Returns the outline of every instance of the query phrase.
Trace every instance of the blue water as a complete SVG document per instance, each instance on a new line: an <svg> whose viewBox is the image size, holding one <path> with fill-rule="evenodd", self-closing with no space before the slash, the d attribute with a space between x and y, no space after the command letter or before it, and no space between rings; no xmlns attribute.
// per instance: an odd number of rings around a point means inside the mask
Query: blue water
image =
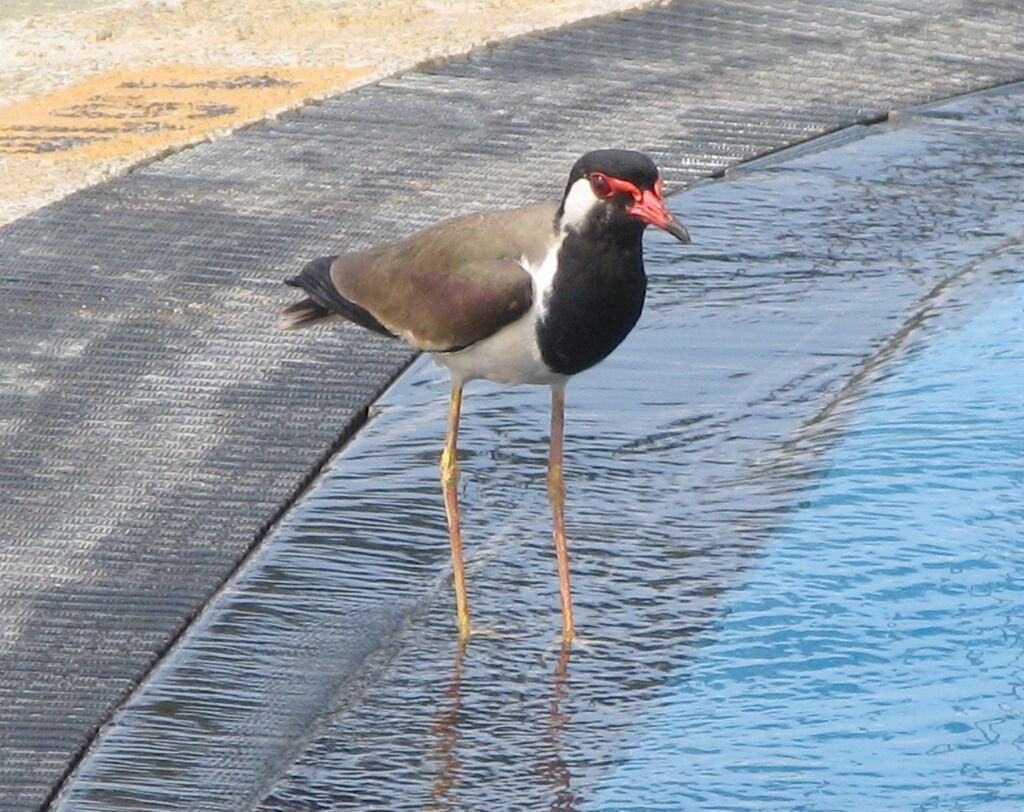
<svg viewBox="0 0 1024 812"><path fill-rule="evenodd" d="M676 679L653 718L625 749L618 767L584 807L589 810L766 809L1024 809L1024 285L989 306L957 330L927 337L867 391L800 507L726 600L690 671Z"/></svg>

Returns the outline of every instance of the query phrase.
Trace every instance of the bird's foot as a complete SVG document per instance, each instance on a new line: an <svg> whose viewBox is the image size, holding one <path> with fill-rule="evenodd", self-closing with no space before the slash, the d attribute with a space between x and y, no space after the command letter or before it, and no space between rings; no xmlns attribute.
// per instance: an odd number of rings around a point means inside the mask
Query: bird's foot
<svg viewBox="0 0 1024 812"><path fill-rule="evenodd" d="M585 637L575 632L569 637L562 635L555 639L547 648L548 654L561 654L569 651L580 650L588 654L592 654L596 653L597 649L611 642L599 638Z"/></svg>

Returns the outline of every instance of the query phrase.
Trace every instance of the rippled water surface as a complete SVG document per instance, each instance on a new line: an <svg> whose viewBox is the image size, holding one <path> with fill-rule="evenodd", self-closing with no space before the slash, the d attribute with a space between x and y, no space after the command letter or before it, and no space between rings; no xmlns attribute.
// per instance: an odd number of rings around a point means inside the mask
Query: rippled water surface
<svg viewBox="0 0 1024 812"><path fill-rule="evenodd" d="M882 374L851 415L835 448L823 458L821 475L718 609L691 670L670 682L659 705L631 735L615 768L585 806L592 809L625 810L696 808L931 809L1024 809L1024 298L1021 284L955 331L937 328Z"/></svg>
<svg viewBox="0 0 1024 812"><path fill-rule="evenodd" d="M612 358L570 384L567 432L568 517L577 617L584 644L561 652L556 583L544 486L548 395L541 389L468 388L461 434L462 501L473 619L491 632L459 647L454 631L446 533L436 475L448 390L445 374L421 358L380 401L371 418L108 730L62 796L65 809L807 809L1015 809L1024 806L1024 669L1021 664L1024 593L1024 287L1024 146L1024 90L1013 88L917 112L694 188L672 201L696 240L688 249L657 233L648 237L649 302L640 326Z"/></svg>

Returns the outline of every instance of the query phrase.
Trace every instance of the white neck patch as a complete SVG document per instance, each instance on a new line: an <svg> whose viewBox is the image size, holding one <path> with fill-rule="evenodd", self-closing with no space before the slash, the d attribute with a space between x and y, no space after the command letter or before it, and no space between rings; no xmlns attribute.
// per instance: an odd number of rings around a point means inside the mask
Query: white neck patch
<svg viewBox="0 0 1024 812"><path fill-rule="evenodd" d="M565 198L563 214L560 224L562 228L577 231L581 231L594 206L600 201L593 192L589 179L583 177L574 182Z"/></svg>

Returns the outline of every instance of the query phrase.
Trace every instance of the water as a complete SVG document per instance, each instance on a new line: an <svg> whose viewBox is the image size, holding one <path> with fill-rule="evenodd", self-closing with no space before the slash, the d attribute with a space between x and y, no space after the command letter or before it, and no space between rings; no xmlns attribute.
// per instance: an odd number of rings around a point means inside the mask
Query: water
<svg viewBox="0 0 1024 812"><path fill-rule="evenodd" d="M1024 809L1024 447L1024 285L1019 285L957 330L932 325L863 397L805 497L720 608L692 670L672 688L631 738L615 770L585 806L602 810L719 809L927 809Z"/></svg>
<svg viewBox="0 0 1024 812"><path fill-rule="evenodd" d="M696 239L691 249L655 233L647 239L650 300L640 326L612 358L570 384L567 431L568 522L578 625L586 645L560 652L557 589L544 488L548 398L544 390L470 387L461 436L463 518L474 621L496 633L457 644L447 572L448 551L436 474L448 390L444 373L423 358L382 398L365 430L340 454L154 676L120 712L63 794L62 809L113 809L1014 809L1022 805L1015 767L1021 760L1021 520L1022 324L1024 88L961 99L703 184L672 201Z"/></svg>

